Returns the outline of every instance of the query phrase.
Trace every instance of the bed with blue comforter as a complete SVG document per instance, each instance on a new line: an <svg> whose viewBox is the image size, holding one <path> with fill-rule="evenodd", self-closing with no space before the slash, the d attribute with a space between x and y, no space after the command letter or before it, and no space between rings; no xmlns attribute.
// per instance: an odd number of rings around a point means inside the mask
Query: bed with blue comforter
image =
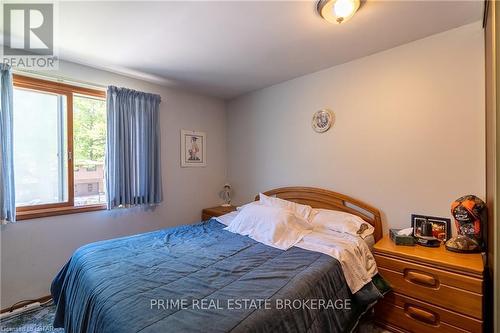
<svg viewBox="0 0 500 333"><path fill-rule="evenodd" d="M294 247L286 251L264 245L249 238L223 230L224 226L213 219L194 225L182 226L138 235L93 243L79 248L54 279L51 290L57 308L54 327L64 327L67 333L76 332L257 332L349 332L355 327L362 313L382 296L374 283L370 283L353 295L348 288L339 262L331 256Z"/></svg>

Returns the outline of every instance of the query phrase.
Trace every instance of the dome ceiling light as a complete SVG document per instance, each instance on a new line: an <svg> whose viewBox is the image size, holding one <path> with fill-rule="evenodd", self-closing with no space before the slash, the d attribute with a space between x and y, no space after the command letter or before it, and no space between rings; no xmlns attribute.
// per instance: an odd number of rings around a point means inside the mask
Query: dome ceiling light
<svg viewBox="0 0 500 333"><path fill-rule="evenodd" d="M341 24L345 22L351 18L356 12L360 6L360 0L320 0L317 4L317 10L321 17L327 21L331 23Z"/></svg>

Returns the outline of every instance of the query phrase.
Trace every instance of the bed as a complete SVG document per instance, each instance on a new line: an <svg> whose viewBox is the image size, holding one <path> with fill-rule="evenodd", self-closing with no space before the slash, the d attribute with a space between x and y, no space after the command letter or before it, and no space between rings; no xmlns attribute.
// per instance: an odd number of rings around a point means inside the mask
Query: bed
<svg viewBox="0 0 500 333"><path fill-rule="evenodd" d="M342 266L335 257L295 246L285 251L268 246L247 237L226 231L220 222L213 219L193 225L181 226L127 237L88 244L78 249L54 279L50 290L57 305L54 327L65 327L66 332L286 332L350 332L355 328L361 315L383 296L384 283L378 275L353 294L347 285ZM347 212L360 217L375 228L373 235L377 241L382 234L379 210L347 196L327 190L304 187L289 187L271 190L263 194L311 206Z"/></svg>

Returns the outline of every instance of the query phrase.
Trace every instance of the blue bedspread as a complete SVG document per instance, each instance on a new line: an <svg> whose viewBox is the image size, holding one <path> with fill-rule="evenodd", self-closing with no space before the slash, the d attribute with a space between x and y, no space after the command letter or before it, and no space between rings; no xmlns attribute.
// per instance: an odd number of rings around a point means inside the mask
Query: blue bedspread
<svg viewBox="0 0 500 333"><path fill-rule="evenodd" d="M172 228L133 236L89 244L78 249L54 279L51 289L57 308L54 327L65 327L66 332L230 332L348 332L353 328L365 307L382 296L371 282L354 296L350 292L338 261L326 255L298 248L283 251L259 243L249 238L225 231L221 223L211 220L199 224ZM320 307L321 300L326 303Z"/></svg>

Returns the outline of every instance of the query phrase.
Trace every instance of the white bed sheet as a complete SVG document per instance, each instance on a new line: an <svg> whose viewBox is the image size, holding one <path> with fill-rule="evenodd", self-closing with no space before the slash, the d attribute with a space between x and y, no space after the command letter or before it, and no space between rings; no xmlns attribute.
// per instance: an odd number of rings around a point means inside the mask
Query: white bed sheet
<svg viewBox="0 0 500 333"><path fill-rule="evenodd" d="M298 243L294 246L312 251L323 253L337 259L340 263L342 267L346 281L352 293L357 292L376 275L378 271L374 258L366 241L359 237L343 233L318 229L314 229L311 233L307 235ZM220 223L227 225L234 219L239 212L235 211L215 218ZM373 235L370 240L374 243Z"/></svg>

